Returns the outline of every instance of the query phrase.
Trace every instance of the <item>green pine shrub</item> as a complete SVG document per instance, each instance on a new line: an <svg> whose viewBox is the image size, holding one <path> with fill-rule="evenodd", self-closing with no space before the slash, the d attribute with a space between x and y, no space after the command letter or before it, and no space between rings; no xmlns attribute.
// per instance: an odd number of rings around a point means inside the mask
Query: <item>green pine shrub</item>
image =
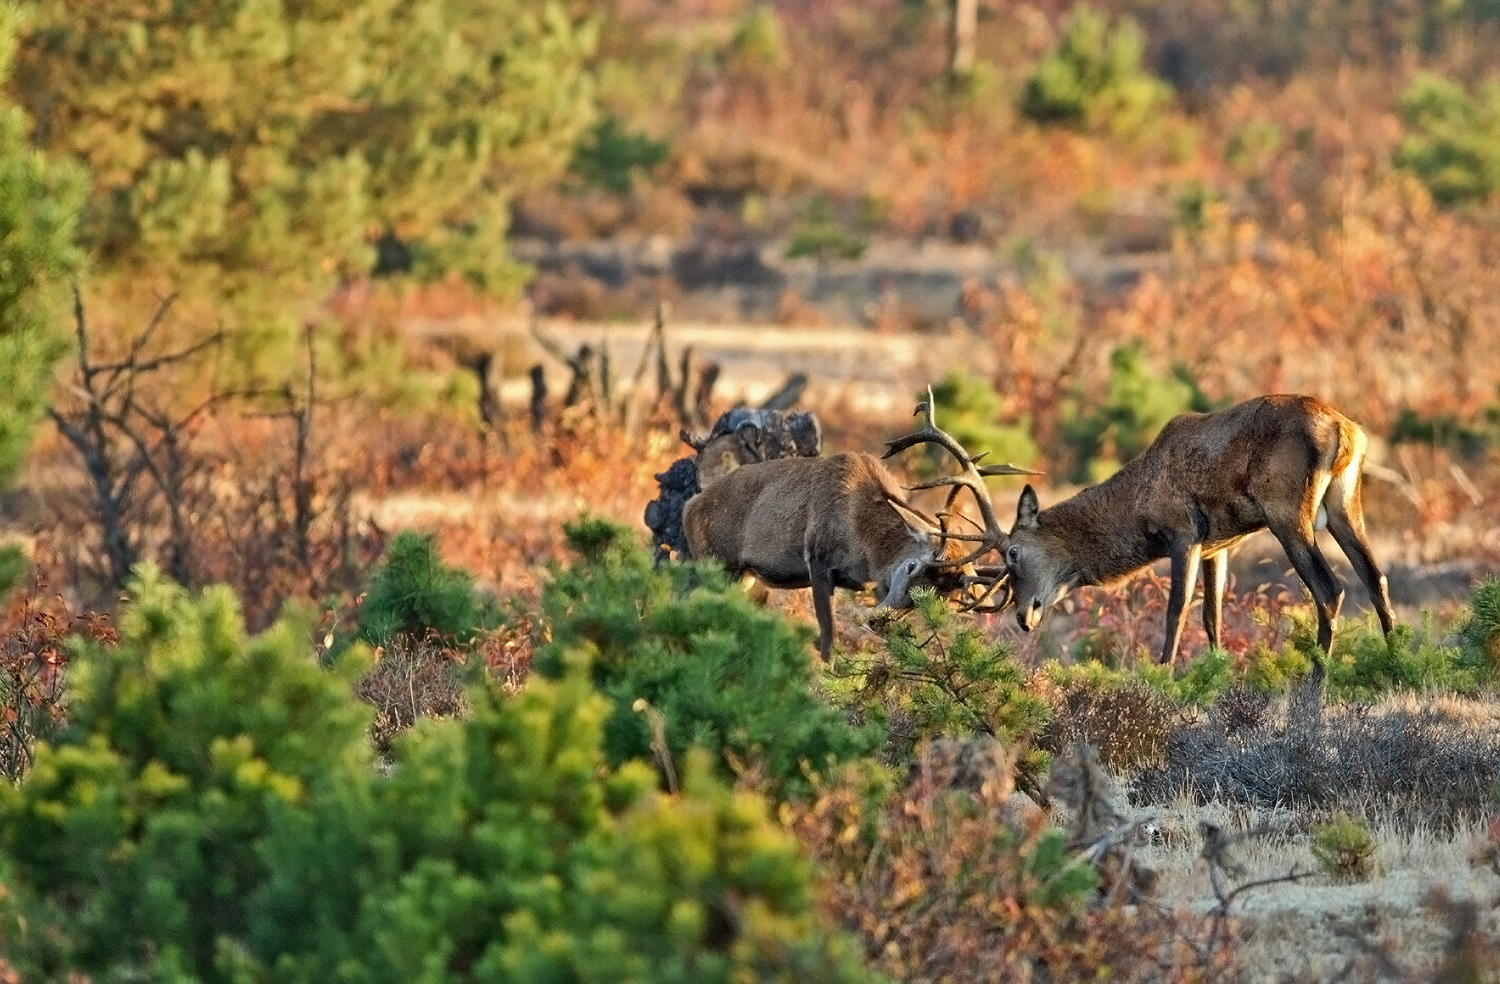
<svg viewBox="0 0 1500 984"><path fill-rule="evenodd" d="M22 109L0 96L0 395L0 488L7 488L31 442L32 433L45 410L52 371L68 344L53 321L60 281L75 269L79 258L74 239L84 198L85 175L72 164L52 162L34 150L28 138L29 124ZM9 2L0 4L0 86L9 82L22 15L21 7ZM0 547L0 593L16 585L27 565L20 551L12 546Z"/></svg>
<svg viewBox="0 0 1500 984"><path fill-rule="evenodd" d="M1471 598L1468 612L1461 623L1459 636L1464 666L1478 673L1491 682L1500 680L1500 577L1489 577L1477 586Z"/></svg>
<svg viewBox="0 0 1500 984"><path fill-rule="evenodd" d="M375 663L358 685L356 694L376 708L371 737L382 752L388 751L395 736L423 717L443 717L463 713L465 679L478 668L469 666L468 652L482 633L495 627L499 619L492 600L478 597L469 572L445 565L438 552L435 535L402 530L391 541L382 560L371 573L359 614L357 631L352 637L338 640L330 650L335 653L355 639L375 647Z"/></svg>
<svg viewBox="0 0 1500 984"><path fill-rule="evenodd" d="M1008 643L1000 639L986 640L976 624L951 610L944 599L928 588L912 591L913 612L879 612L869 623L882 636L883 650L869 659L854 658L847 662L853 673L832 682L836 701L864 720L879 727L886 737L884 758L891 763L907 762L920 744L938 738L994 737L1019 754L1016 767L1023 785L1035 785L1048 760L1036 743L1049 718L1049 706L1029 691L1027 678Z"/></svg>
<svg viewBox="0 0 1500 984"><path fill-rule="evenodd" d="M572 171L586 182L618 194L628 194L637 175L647 176L665 161L670 151L670 143L665 140L655 140L646 134L632 131L616 114L606 114L596 124L590 134L580 143L570 166Z"/></svg>
<svg viewBox="0 0 1500 984"><path fill-rule="evenodd" d="M1103 401L1091 407L1077 399L1063 409L1062 440L1072 454L1074 465L1070 478L1076 482L1099 482L1145 450L1171 418L1186 411L1212 409L1189 375L1179 372L1168 378L1153 374L1146 365L1143 343L1139 339L1115 349L1110 356L1110 375Z"/></svg>
<svg viewBox="0 0 1500 984"><path fill-rule="evenodd" d="M303 613L285 619L261 636L246 640L237 604L226 589L212 589L196 600L146 564L131 587L133 599L119 620L119 647L81 642L73 653L71 703L66 731L55 743L38 743L32 770L20 785L0 784L0 848L26 922L7 937L7 956L30 978L63 979L74 969L99 980L226 980L216 968L226 946L243 938L256 917L257 898L275 874L262 846L274 827L304 815L310 802L360 787L370 774L369 711L348 694L365 661L356 649L327 670L310 653L311 622Z"/></svg>
<svg viewBox="0 0 1500 984"><path fill-rule="evenodd" d="M336 804L318 824L283 827L266 847L282 880L269 883L264 951L273 952L271 932L289 934L280 946L277 979L310 984L356 970L368 982L446 981L637 980L642 982L764 980L864 981L855 951L840 937L823 931L814 916L809 867L794 841L772 822L760 797L724 788L701 750L683 756L683 794L657 793L651 767L636 761L611 769L602 746L611 705L589 687L583 666L555 681L534 677L513 697L491 684L471 692L472 714L462 721L425 721L398 742L391 779L375 783L369 804ZM328 839L365 843L359 858L328 857Z"/></svg>
<svg viewBox="0 0 1500 984"><path fill-rule="evenodd" d="M786 259L811 257L824 262L834 260L853 261L862 258L869 245L868 238L850 230L842 223L825 197L820 195L814 197L802 210L784 253Z"/></svg>
<svg viewBox="0 0 1500 984"><path fill-rule="evenodd" d="M399 633L418 640L431 636L461 644L471 641L477 633L496 622L492 606L481 600L474 590L473 579L467 571L446 566L438 553L435 535L402 530L389 542L383 559L371 575L359 616L359 639L374 645L387 644Z"/></svg>
<svg viewBox="0 0 1500 984"><path fill-rule="evenodd" d="M85 238L99 276L127 286L144 272L173 285L190 305L209 305L233 337L238 371L253 379L284 376L306 301L376 268L375 231L398 246L413 277L432 281L457 273L498 297L517 295L530 273L506 248L509 202L519 190L560 176L595 117L594 57L598 29L592 17L559 3L494 0L478 6L430 0L282 4L219 0L145 7L131 0L31 1L8 90L36 122L29 135L48 154L79 154L92 178Z"/></svg>
<svg viewBox="0 0 1500 984"><path fill-rule="evenodd" d="M1500 190L1500 82L1491 81L1473 97L1455 82L1426 72L1418 74L1400 98L1399 110L1409 132L1394 156L1396 165L1411 171L1425 184L1437 202L1448 205L1483 202Z"/></svg>
<svg viewBox="0 0 1500 984"><path fill-rule="evenodd" d="M612 764L654 755L651 715L633 709L642 698L662 718L666 745L675 759L694 745L725 750L717 765L727 778L732 764L759 768L768 789L777 796L807 790L807 771L818 772L866 753L877 739L871 729L854 727L815 694L809 631L755 605L712 564L653 565L649 555L628 530L603 520L587 519L564 527L579 561L556 572L543 591L542 609L553 637L535 653L533 673L559 679L575 662L589 662L596 687L614 703L604 730L606 755Z"/></svg>
<svg viewBox="0 0 1500 984"><path fill-rule="evenodd" d="M1037 123L1054 123L1124 135L1141 131L1171 100L1172 89L1142 66L1146 37L1133 19L1123 16L1112 26L1107 15L1085 5L1075 7L1054 50L1042 57L1024 87L1020 104L1022 112Z"/></svg>
<svg viewBox="0 0 1500 984"><path fill-rule="evenodd" d="M868 981L855 947L817 921L810 868L795 840L772 821L760 796L726 789L701 750L682 755L682 794L659 793L649 764L607 765L604 741L612 703L588 686L586 660L556 681L535 677L516 695L491 682L471 690L467 718L424 722L397 741L388 776L374 768L365 734L371 714L350 692L365 660L353 649L328 672L311 655L308 619L294 616L247 640L232 598L221 588L194 599L147 567L121 620L119 648L84 643L77 651L75 703L69 729L55 745L39 745L35 769L17 786L0 783L0 854L6 958L27 980L363 982L597 980L656 982L770 980Z"/></svg>
<svg viewBox="0 0 1500 984"><path fill-rule="evenodd" d="M1315 828L1313 832L1312 853L1327 874L1339 881L1366 881L1376 873L1375 855L1378 845L1367 826L1340 810L1330 821Z"/></svg>
<svg viewBox="0 0 1500 984"><path fill-rule="evenodd" d="M1245 658L1242 677L1245 684L1262 695L1280 694L1289 690L1293 684L1310 676L1312 671L1312 656L1316 649L1315 635L1308 635L1308 640L1312 648L1288 644L1278 648L1273 648L1263 641L1259 641Z"/></svg>
<svg viewBox="0 0 1500 984"><path fill-rule="evenodd" d="M1116 688L1138 684L1151 687L1180 706L1198 708L1208 707L1235 682L1236 675L1232 656L1223 650L1209 650L1192 659L1180 672L1175 672L1172 666L1160 664L1153 659L1140 662L1130 669L1091 661L1082 661L1066 665L1056 660L1049 661L1042 668L1042 674L1052 685L1064 690L1080 684L1097 689Z"/></svg>
<svg viewBox="0 0 1500 984"><path fill-rule="evenodd" d="M1391 444L1416 443L1450 449L1466 460L1478 460L1483 458L1491 446L1500 442L1500 407L1490 407L1485 421L1464 421L1454 413L1423 414L1410 407L1403 407L1391 427L1390 438Z"/></svg>

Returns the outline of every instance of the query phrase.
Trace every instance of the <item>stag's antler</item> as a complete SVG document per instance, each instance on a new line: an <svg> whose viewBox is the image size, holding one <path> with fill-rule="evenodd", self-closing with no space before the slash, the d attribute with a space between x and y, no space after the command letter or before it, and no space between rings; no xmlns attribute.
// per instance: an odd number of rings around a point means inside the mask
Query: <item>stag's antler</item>
<svg viewBox="0 0 1500 984"><path fill-rule="evenodd" d="M978 543L978 547L961 558L942 561L937 566L952 568L968 565L992 549L1002 551L1008 535L1000 528L984 477L1003 475L1039 475L1043 473L1008 464L979 466L979 462L988 452L970 456L957 440L936 425L933 395L929 386L926 400L918 403L915 413L925 413L926 423L922 429L888 442L884 459L919 444L935 444L953 455L962 468L961 474L944 476L909 487L910 491L944 487L951 487L944 510L948 511L964 488L972 493L984 522L984 528L974 535L951 532L944 528L940 534L943 538ZM999 610L979 607L1006 578L1003 564L996 573L965 578L966 584L979 583L986 585L986 590L965 610Z"/></svg>

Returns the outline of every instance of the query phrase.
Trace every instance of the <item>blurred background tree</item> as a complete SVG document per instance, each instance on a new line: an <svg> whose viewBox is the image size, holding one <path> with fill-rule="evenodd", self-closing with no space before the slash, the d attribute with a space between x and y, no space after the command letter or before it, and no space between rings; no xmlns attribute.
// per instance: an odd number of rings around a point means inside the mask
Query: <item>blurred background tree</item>
<svg viewBox="0 0 1500 984"><path fill-rule="evenodd" d="M60 281L79 261L73 240L84 191L83 176L76 167L50 161L26 144L26 119L20 108L0 99L0 395L0 488L8 487L31 441L32 433L45 407L52 370L66 345L53 319ZM20 9L12 3L0 4L0 81L9 74L22 21ZM24 564L20 551L8 546L0 549L0 592L12 586Z"/></svg>
<svg viewBox="0 0 1500 984"><path fill-rule="evenodd" d="M489 293L512 297L524 283L524 269L509 259L504 242L512 194L561 173L594 117L592 80L586 68L596 31L554 3L366 0L279 5L240 0L151 3L105 0L82 7L62 0L42 0L22 30L10 92L32 117L34 143L48 153L83 160L93 176L83 236L102 274L214 299L217 315L259 340L288 339L300 315L298 300L370 272L432 278L458 271ZM256 369L285 363L277 346L256 345L242 351Z"/></svg>
<svg viewBox="0 0 1500 984"><path fill-rule="evenodd" d="M1500 190L1500 81L1491 80L1472 98L1461 85L1439 76L1422 72L1401 96L1400 111L1411 132L1397 150L1396 163L1418 175L1438 202L1448 204L1483 202Z"/></svg>

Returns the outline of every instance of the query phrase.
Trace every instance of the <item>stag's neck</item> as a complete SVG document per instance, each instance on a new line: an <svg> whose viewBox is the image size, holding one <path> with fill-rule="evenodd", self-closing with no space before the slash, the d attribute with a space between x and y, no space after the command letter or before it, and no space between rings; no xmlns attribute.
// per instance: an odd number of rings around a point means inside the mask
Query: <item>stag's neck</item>
<svg viewBox="0 0 1500 984"><path fill-rule="evenodd" d="M1067 556L1073 586L1104 585L1120 579L1168 555L1170 537L1152 531L1150 522L1136 506L1136 494L1129 474L1119 473L1109 481L1090 488L1042 512L1040 520L1044 529L1049 527L1066 532L1057 541Z"/></svg>

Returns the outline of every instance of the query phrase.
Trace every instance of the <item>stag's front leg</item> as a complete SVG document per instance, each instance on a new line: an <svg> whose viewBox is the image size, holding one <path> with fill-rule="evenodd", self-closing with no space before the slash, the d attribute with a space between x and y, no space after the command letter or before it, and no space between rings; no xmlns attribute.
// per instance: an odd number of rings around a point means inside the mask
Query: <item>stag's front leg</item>
<svg viewBox="0 0 1500 984"><path fill-rule="evenodd" d="M1171 564L1171 582L1166 617L1166 636L1160 662L1167 665L1173 662L1185 626L1189 600L1196 581L1201 554L1201 544L1174 547L1170 556Z"/></svg>
<svg viewBox="0 0 1500 984"><path fill-rule="evenodd" d="M826 563L814 557L808 556L809 576L815 613L819 629L819 654L824 663L830 662L833 639L833 619L831 602L834 586L833 572Z"/></svg>
<svg viewBox="0 0 1500 984"><path fill-rule="evenodd" d="M1204 592L1203 605L1203 621L1210 647L1217 649L1222 648L1221 639L1222 602L1227 580L1227 551L1222 551L1202 557L1203 587Z"/></svg>

